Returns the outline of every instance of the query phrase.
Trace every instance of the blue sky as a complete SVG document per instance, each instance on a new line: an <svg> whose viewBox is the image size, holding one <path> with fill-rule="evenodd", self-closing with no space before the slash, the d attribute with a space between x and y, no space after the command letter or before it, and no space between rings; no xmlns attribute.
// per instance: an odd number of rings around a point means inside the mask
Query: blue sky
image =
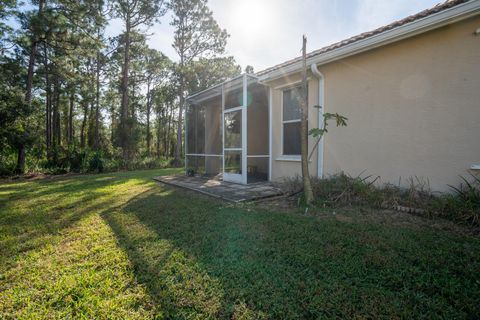
<svg viewBox="0 0 480 320"><path fill-rule="evenodd" d="M308 39L307 50L311 51L365 31L373 29L422 10L433 6L443 0L285 0L209 0L209 6L213 12L214 17L222 28L226 28L230 35L227 47L227 53L234 56L243 69L247 64L254 65L255 72L265 68L295 57L300 54L302 34L306 34ZM173 38L173 30L169 23L172 14L168 13L161 19L161 24L157 24L150 29L149 45L163 52L172 59L176 61L176 56L171 46ZM109 34L114 35L123 29L120 21L113 21L107 30Z"/></svg>

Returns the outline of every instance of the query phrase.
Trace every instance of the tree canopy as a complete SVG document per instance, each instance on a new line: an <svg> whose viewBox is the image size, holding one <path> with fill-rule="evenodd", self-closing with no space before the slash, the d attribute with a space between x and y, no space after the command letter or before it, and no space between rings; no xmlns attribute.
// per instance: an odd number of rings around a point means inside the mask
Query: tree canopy
<svg viewBox="0 0 480 320"><path fill-rule="evenodd" d="M182 159L182 118L186 94L205 88L242 72L233 57L224 55L229 33L217 24L205 0L173 0L169 2L146 0L36 0L29 2L3 0L0 6L0 176L31 171L61 172L104 169L108 167L126 169L140 165L154 166L176 156L178 160ZM162 43L160 47L173 46L178 56L168 57L160 50L150 47L148 40L152 33L151 28L155 23L163 23L166 15L172 16L171 23L174 29L174 43ZM118 36L107 33L107 26L113 22L122 24Z"/></svg>

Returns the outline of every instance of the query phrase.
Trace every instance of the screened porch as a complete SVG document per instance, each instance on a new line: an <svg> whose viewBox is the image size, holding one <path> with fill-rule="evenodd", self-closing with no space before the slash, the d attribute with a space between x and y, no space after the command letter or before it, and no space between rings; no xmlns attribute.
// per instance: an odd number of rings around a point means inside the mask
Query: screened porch
<svg viewBox="0 0 480 320"><path fill-rule="evenodd" d="M245 184L269 180L270 165L269 120L269 88L258 82L257 78L251 75L244 74L240 76L193 95L187 98L188 106L186 112L185 122L186 138L185 142L186 156L185 162L186 170L192 170L195 175L215 177L227 181Z"/></svg>

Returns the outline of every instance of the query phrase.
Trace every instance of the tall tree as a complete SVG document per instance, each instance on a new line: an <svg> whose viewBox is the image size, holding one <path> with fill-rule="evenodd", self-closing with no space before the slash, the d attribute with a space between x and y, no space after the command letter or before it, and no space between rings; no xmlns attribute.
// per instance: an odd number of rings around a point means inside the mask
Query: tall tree
<svg viewBox="0 0 480 320"><path fill-rule="evenodd" d="M241 74L241 67L236 63L234 57L229 57L201 58L190 64L185 76L186 82L186 88L188 92L195 92L203 90L215 85L228 79L237 76Z"/></svg>
<svg viewBox="0 0 480 320"><path fill-rule="evenodd" d="M19 13L18 12L17 7L18 5L16 0L1 0L0 3L0 53L4 54L3 53L6 48L7 44L12 40L12 33L14 29L6 22L9 18Z"/></svg>
<svg viewBox="0 0 480 320"><path fill-rule="evenodd" d="M145 26L151 26L158 18L164 14L163 1L141 0L119 0L114 2L114 16L122 19L125 29L123 34L124 50L121 81L120 89L121 93L120 122L120 133L119 140L123 153L123 157L125 160L129 158L131 150L128 144L128 138L131 133L130 130L128 110L129 110L129 80L130 54L131 38L132 32L140 32L140 27Z"/></svg>
<svg viewBox="0 0 480 320"><path fill-rule="evenodd" d="M249 65L248 64L245 68L245 73L250 74L254 74L254 70L253 66Z"/></svg>
<svg viewBox="0 0 480 320"><path fill-rule="evenodd" d="M173 107L176 97L176 86L173 82L168 82L163 84L156 89L153 95L153 103L156 116L156 152L157 156L163 155L165 156L169 156L169 147L172 140L171 129L172 115Z"/></svg>
<svg viewBox="0 0 480 320"><path fill-rule="evenodd" d="M29 55L29 60L28 65L26 86L25 97L25 101L28 105L31 103L32 91L33 80L33 76L35 65L35 61L37 50L38 45L40 41L40 35L41 31L40 28L45 0L38 0L38 8L36 16L30 20L30 25L31 39L30 37L31 45Z"/></svg>
<svg viewBox="0 0 480 320"><path fill-rule="evenodd" d="M179 98L179 105L177 135L177 142L175 148L175 165L180 165L182 142L183 118L183 111L185 107L186 84L185 80L188 67L195 60L204 57L212 57L225 52L225 48L228 35L226 30L220 28L213 17L212 12L208 7L206 0L172 0L169 5L173 14L173 18L171 24L175 29L173 47L178 55L179 60L177 73L179 77L179 86L178 90Z"/></svg>
<svg viewBox="0 0 480 320"><path fill-rule="evenodd" d="M24 99L28 109L31 106L33 81L34 71L37 54L37 50L40 40L43 31L41 27L42 17L44 8L45 0L38 0L38 8L36 12L30 16L27 23L29 32L29 36L30 44L25 89ZM28 134L28 124L25 123L23 130L23 139L18 139L17 144L17 160L16 173L23 174L25 170L25 145L22 141L26 142Z"/></svg>
<svg viewBox="0 0 480 320"><path fill-rule="evenodd" d="M104 43L103 34L106 20L102 18L95 20L96 38L97 47L96 58L96 65L95 76L96 80L95 109L94 149L98 150L100 146L100 90L101 82L100 78L102 70L102 66L106 61L105 57L102 53L102 48ZM103 2L99 2L97 7L98 12L101 12L103 7Z"/></svg>
<svg viewBox="0 0 480 320"><path fill-rule="evenodd" d="M152 138L151 127L152 104L155 93L168 74L168 69L170 65L170 60L160 52L154 49L147 48L145 55L145 70L146 94L146 151L147 155L150 155Z"/></svg>
<svg viewBox="0 0 480 320"><path fill-rule="evenodd" d="M28 122L34 111L33 103L26 103L24 99L24 89L26 69L22 63L21 57L16 56L11 58L0 56L0 150L4 150L10 148L19 152L33 141L33 136L28 129ZM23 173L23 168L18 165L23 165L20 159L17 159L17 163L16 172ZM18 158L23 154L17 153Z"/></svg>

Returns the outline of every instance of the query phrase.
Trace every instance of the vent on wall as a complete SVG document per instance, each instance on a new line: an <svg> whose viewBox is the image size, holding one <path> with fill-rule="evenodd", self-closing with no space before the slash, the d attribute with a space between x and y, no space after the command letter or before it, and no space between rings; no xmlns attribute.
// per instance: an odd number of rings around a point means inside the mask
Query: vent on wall
<svg viewBox="0 0 480 320"><path fill-rule="evenodd" d="M480 164L475 164L471 165L470 169L473 170L480 170Z"/></svg>

